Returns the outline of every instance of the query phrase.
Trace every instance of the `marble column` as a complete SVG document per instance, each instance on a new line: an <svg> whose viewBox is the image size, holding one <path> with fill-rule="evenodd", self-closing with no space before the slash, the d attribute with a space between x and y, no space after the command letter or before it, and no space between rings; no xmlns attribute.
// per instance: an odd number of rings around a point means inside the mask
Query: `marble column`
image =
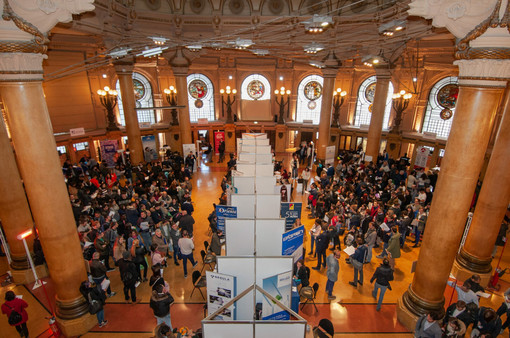
<svg viewBox="0 0 510 338"><path fill-rule="evenodd" d="M375 163L377 162L377 158L379 154L381 138L384 116L391 73L387 64L384 68L375 68L377 78L375 95L374 98L372 114L367 137L367 142L365 156L370 158Z"/></svg>
<svg viewBox="0 0 510 338"><path fill-rule="evenodd" d="M133 82L132 75L133 77L133 67L132 63L126 63L117 63L114 65L117 76L118 76L124 114L126 127L126 132L128 139L128 144L131 164L135 165L144 162L144 154L140 130L137 113L135 109L135 100Z"/></svg>
<svg viewBox="0 0 510 338"><path fill-rule="evenodd" d="M326 160L326 148L330 142L330 137L331 119L333 99L333 93L335 89L335 82L338 71L338 62L336 59L332 59L333 56L326 60L326 68L322 69L324 81L323 85L321 109L319 127L319 136L317 144L317 159L322 160Z"/></svg>
<svg viewBox="0 0 510 338"><path fill-rule="evenodd" d="M177 93L177 101L180 105L184 105L187 107L178 109L179 117L179 125L181 144L188 144L192 143L191 126L188 103L188 97L187 78L190 62L183 54L181 49L178 49L176 54L170 61L175 78ZM182 148L178 150L182 153Z"/></svg>
<svg viewBox="0 0 510 338"><path fill-rule="evenodd" d="M445 286L453 264L464 229L468 213L490 135L493 121L506 86L507 61L485 60L460 60L455 62L459 67L459 94L453 122L434 195L418 260L412 283L398 302L397 313L398 319L409 328L413 327L417 317L429 311L443 311ZM501 80L493 79L497 76L502 76ZM494 80L485 80L490 77Z"/></svg>
<svg viewBox="0 0 510 338"><path fill-rule="evenodd" d="M503 102L503 115L492 152L468 234L463 247L457 257L454 266L455 275L460 279L475 273L482 275L484 282L488 282L492 269L491 264L493 248L499 232L500 226L506 211L510 197L510 171L508 167L508 160L510 156L510 91L507 86L505 98Z"/></svg>
<svg viewBox="0 0 510 338"><path fill-rule="evenodd" d="M26 283L34 281L33 275L30 268L23 242L17 239L17 235L29 229L33 229L33 222L31 213L20 176L11 144L3 121L0 121L0 171L2 174L0 176L0 218L2 222L4 233L10 248L11 261L11 273L16 283ZM29 236L27 240L29 248L32 248L33 236Z"/></svg>
<svg viewBox="0 0 510 338"><path fill-rule="evenodd" d="M42 63L44 55L28 53L0 53L0 94L3 100L19 167L34 220L37 227L56 296L56 313L62 329L67 336L82 334L91 328L98 321L88 313L88 304L79 291L80 283L87 279L86 271L74 218L58 155L49 114L42 87Z"/></svg>

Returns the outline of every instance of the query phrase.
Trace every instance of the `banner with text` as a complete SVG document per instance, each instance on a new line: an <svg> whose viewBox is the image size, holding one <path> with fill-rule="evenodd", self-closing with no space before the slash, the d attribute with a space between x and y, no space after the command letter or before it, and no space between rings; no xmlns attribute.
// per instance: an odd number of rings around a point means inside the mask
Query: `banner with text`
<svg viewBox="0 0 510 338"><path fill-rule="evenodd" d="M282 256L292 256L294 262L304 257L303 256L304 235L305 231L304 225L299 227L291 230L287 232L282 235Z"/></svg>
<svg viewBox="0 0 510 338"><path fill-rule="evenodd" d="M109 167L114 167L116 159L118 146L117 140L101 140L100 143L101 157L103 162L106 162L108 168Z"/></svg>
<svg viewBox="0 0 510 338"><path fill-rule="evenodd" d="M222 231L223 233L225 230L225 219L228 218L237 218L237 207L233 206L229 206L217 205L216 207L217 225L218 229Z"/></svg>
<svg viewBox="0 0 510 338"><path fill-rule="evenodd" d="M236 277L210 271L206 271L207 297L207 305L208 315L213 314L237 295L236 286ZM235 306L234 304L229 307L224 309L219 315L215 317L215 320L236 320Z"/></svg>
<svg viewBox="0 0 510 338"><path fill-rule="evenodd" d="M291 302L292 270L287 272L263 279L263 289L279 301L284 305L290 308ZM264 295L264 301L262 307L262 320L290 320L290 314Z"/></svg>
<svg viewBox="0 0 510 338"><path fill-rule="evenodd" d="M286 219L286 230L288 230L292 229L292 227L297 218L301 218L302 208L302 203L300 202L298 203L281 203L281 217Z"/></svg>

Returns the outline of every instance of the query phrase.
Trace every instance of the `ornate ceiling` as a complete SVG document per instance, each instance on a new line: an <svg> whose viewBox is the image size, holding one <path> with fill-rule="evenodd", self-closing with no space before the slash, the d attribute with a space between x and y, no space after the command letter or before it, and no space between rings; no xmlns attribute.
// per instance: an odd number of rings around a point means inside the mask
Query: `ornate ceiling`
<svg viewBox="0 0 510 338"><path fill-rule="evenodd" d="M363 58L368 55L378 55L397 63L407 49L415 51L418 45L421 59L426 54L427 62L452 64L454 37L444 29L433 28L427 20L407 16L409 0L400 1L392 0L230 0L219 1L213 0L95 0L95 11L75 16L72 23L59 25L52 30L50 38L50 50L63 48L87 50L89 58L88 67L99 66L112 59L135 56L146 50L161 46L165 53L173 54L177 48L182 47L187 57L193 59L210 55L266 55L260 56L288 60L294 63L308 64L312 61L321 63L332 50L343 64L360 65ZM328 17L331 21L322 34L311 34L304 32L314 21L314 15L321 20ZM394 22L403 23L406 27L390 36L382 34L384 27L390 27ZM305 47L318 46L323 49L315 53L305 53ZM155 45L155 38L164 40L164 45Z"/></svg>

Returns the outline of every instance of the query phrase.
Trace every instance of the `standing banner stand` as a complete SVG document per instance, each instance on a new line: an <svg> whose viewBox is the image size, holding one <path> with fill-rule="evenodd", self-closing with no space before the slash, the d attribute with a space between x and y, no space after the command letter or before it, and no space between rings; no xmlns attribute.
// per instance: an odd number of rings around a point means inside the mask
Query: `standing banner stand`
<svg viewBox="0 0 510 338"><path fill-rule="evenodd" d="M292 276L294 258L292 255L284 256L285 218L281 217L281 194L275 193L276 179L273 174L271 148L266 134L243 134L242 139L237 141L239 160L236 171L232 173L232 182L233 186L230 207L235 207L237 218L225 217L226 256L217 256L216 273L207 273L208 316L201 322L205 338L272 337L282 336L295 337L305 337L307 321L291 309L293 297ZM231 280L235 280L235 288L232 284ZM231 295L225 290L232 290Z"/></svg>

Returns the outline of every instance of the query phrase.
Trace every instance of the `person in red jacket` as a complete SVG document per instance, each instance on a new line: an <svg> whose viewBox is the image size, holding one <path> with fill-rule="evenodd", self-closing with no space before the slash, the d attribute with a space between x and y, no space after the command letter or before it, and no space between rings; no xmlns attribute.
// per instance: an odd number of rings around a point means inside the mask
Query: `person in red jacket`
<svg viewBox="0 0 510 338"><path fill-rule="evenodd" d="M12 291L6 291L5 298L6 302L1 306L2 313L7 315L8 319L12 311L15 311L21 315L21 320L17 323L11 325L17 330L21 337L29 337L28 329L26 323L28 319L28 314L25 309L28 305L26 301L16 297L15 293Z"/></svg>

